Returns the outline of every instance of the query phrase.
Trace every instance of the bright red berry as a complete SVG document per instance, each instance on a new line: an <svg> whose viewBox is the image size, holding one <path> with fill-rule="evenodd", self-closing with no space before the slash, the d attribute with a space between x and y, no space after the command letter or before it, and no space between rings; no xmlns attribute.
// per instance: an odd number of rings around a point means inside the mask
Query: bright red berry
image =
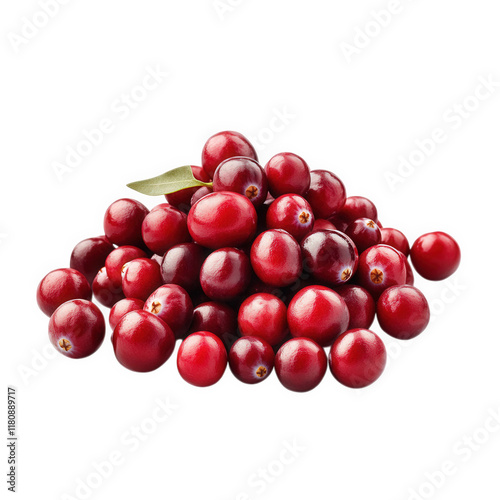
<svg viewBox="0 0 500 500"><path fill-rule="evenodd" d="M313 230L314 222L314 215L310 205L305 199L298 195L294 194L286 194L281 196L272 202L267 211L266 218L266 224L269 229L283 229L292 235L300 243L301 239Z"/></svg>
<svg viewBox="0 0 500 500"><path fill-rule="evenodd" d="M153 291L160 287L163 283L161 277L160 267L158 263L150 259L139 258L132 261L126 264L123 274L122 287L126 298L134 298L146 301Z"/></svg>
<svg viewBox="0 0 500 500"><path fill-rule="evenodd" d="M139 246L143 246L142 236L141 232L143 220L149 212L147 208L137 200L129 199L120 199L111 204L106 211L104 218L104 230L107 237L114 244L120 246L126 245Z"/></svg>
<svg viewBox="0 0 500 500"><path fill-rule="evenodd" d="M346 194L344 185L338 177L330 171L324 170L313 170L311 173L311 180L310 187L307 193L306 197L314 213L315 217L320 218L327 219L332 216L341 209L346 199Z"/></svg>
<svg viewBox="0 0 500 500"><path fill-rule="evenodd" d="M121 319L121 318L130 312L137 310L142 310L144 306L144 301L137 299L129 299L125 298L116 303L112 308L109 315L109 323L113 331Z"/></svg>
<svg viewBox="0 0 500 500"><path fill-rule="evenodd" d="M282 195L292 193L304 196L307 192L309 188L311 180L310 169L304 159L297 155L284 152L286 153L280 153L272 157L265 166L265 172L267 176L269 186L269 190L273 197L277 198Z"/></svg>

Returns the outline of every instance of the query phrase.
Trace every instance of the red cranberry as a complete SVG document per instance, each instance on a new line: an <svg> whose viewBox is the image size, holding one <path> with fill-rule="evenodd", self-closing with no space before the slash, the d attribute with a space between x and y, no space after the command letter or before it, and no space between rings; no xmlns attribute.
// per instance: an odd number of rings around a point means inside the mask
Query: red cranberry
<svg viewBox="0 0 500 500"><path fill-rule="evenodd" d="M315 219L313 229L313 231L324 230L337 230L336 226L331 222L329 220L323 219Z"/></svg>
<svg viewBox="0 0 500 500"><path fill-rule="evenodd" d="M405 255L405 257L408 257L410 253L410 248L409 243L405 235L400 231L396 229L390 228L381 228L381 239L380 243L388 245L394 247Z"/></svg>
<svg viewBox="0 0 500 500"><path fill-rule="evenodd" d="M240 331L243 336L252 336L261 338L273 346L278 344L283 341L288 332L287 323L287 309L284 303L280 299L273 295L266 293L260 293L249 296L241 305L238 314L238 326Z"/></svg>
<svg viewBox="0 0 500 500"><path fill-rule="evenodd" d="M106 211L104 219L104 230L107 237L111 242L119 246L127 245L138 246L142 246L143 242L141 233L142 223L149 211L143 204L136 200L130 199L120 199L111 204Z"/></svg>
<svg viewBox="0 0 500 500"><path fill-rule="evenodd" d="M346 332L339 337L332 346L329 357L330 370L335 378L344 385L351 388L362 388L371 384L379 378L385 367L387 355L383 342L374 332L366 329L354 329Z"/></svg>
<svg viewBox="0 0 500 500"><path fill-rule="evenodd" d="M332 219L332 222L341 230L345 230L350 223L359 218L367 218L376 221L378 220L377 210L374 204L367 198L359 196L353 196L346 198L345 203Z"/></svg>
<svg viewBox="0 0 500 500"><path fill-rule="evenodd" d="M347 306L343 299L334 291L324 286L314 285L305 288L298 292L289 304L287 317L291 335L294 337L305 337L313 340L322 346L329 346L342 333L347 330L349 322L349 311Z"/></svg>
<svg viewBox="0 0 500 500"><path fill-rule="evenodd" d="M107 274L105 266L99 272L95 278L92 285L93 296L104 306L110 308L114 306L119 301L125 298L121 286L117 286L112 283Z"/></svg>
<svg viewBox="0 0 500 500"><path fill-rule="evenodd" d="M221 191L230 191L238 193L247 197L256 208L261 205L266 201L267 195L267 180L264 172L261 166L254 160L250 158L240 157L236 157L223 161L216 169L213 179L213 188L214 192Z"/></svg>
<svg viewBox="0 0 500 500"><path fill-rule="evenodd" d="M304 268L308 271L319 281L334 285L346 283L353 275L356 270L358 255L355 245L349 237L339 231L321 230L312 233L305 237L301 244L302 251L304 259Z"/></svg>
<svg viewBox="0 0 500 500"><path fill-rule="evenodd" d="M206 257L206 250L202 247L194 243L184 243L170 248L165 254L161 263L161 273L164 284L176 284L189 291L193 291L198 289L200 285L199 278L200 269Z"/></svg>
<svg viewBox="0 0 500 500"><path fill-rule="evenodd" d="M200 331L190 335L182 342L178 352L177 363L178 369L181 376L184 380L193 385L200 387L206 387L214 384L221 379L227 365L227 356L225 347L221 340L215 335L209 332Z"/></svg>
<svg viewBox="0 0 500 500"><path fill-rule="evenodd" d="M105 236L98 236L100 237L88 238L78 243L73 249L70 260L70 267L80 272L86 277L90 285L99 271L105 264L106 258L115 248Z"/></svg>
<svg viewBox="0 0 500 500"><path fill-rule="evenodd" d="M122 287L126 298L134 298L146 301L153 291L160 287L162 283L160 268L157 262L150 259L140 258L129 262L126 266L123 274Z"/></svg>
<svg viewBox="0 0 500 500"><path fill-rule="evenodd" d="M105 335L105 321L101 312L97 306L90 301L79 299L75 299L64 303L58 308L51 317L49 323L49 337L52 344L57 351L70 358L84 358L96 352L103 342Z"/></svg>
<svg viewBox="0 0 500 500"><path fill-rule="evenodd" d="M430 319L430 312L428 303L425 297L420 290L408 285L390 287L384 291L377 302L377 316L380 326L385 332L394 337L403 340L412 339L424 331L428 324Z"/></svg>
<svg viewBox="0 0 500 500"><path fill-rule="evenodd" d="M74 299L82 299L91 300L92 294L90 285L84 275L76 270L68 268L62 268L50 272L40 282L37 289L37 302L39 307L47 316L51 316L57 308L65 302Z"/></svg>
<svg viewBox="0 0 500 500"><path fill-rule="evenodd" d="M145 218L142 225L142 235L145 243L150 250L158 254L163 254L172 246L190 241L190 237L187 225L187 216L179 210L167 204L164 204L152 210Z"/></svg>
<svg viewBox="0 0 500 500"><path fill-rule="evenodd" d="M119 322L121 318L130 312L137 310L142 310L144 306L144 301L137 299L129 299L125 298L116 303L112 308L110 312L109 319L110 326L114 330L116 326Z"/></svg>
<svg viewBox="0 0 500 500"><path fill-rule="evenodd" d="M381 241L381 230L373 220L366 218L360 218L350 223L345 232L353 241L359 253L361 253L369 247L379 244Z"/></svg>
<svg viewBox="0 0 500 500"><path fill-rule="evenodd" d="M279 287L288 286L298 279L302 271L302 263L300 247L294 238L288 232L281 230L269 230L262 233L257 237L252 245L250 257L252 266L254 271L260 280L267 284Z"/></svg>
<svg viewBox="0 0 500 500"><path fill-rule="evenodd" d="M248 384L255 384L261 382L269 376L273 368L275 355L271 346L265 341L260 338L249 336L238 339L232 346L229 353L229 365L232 372L238 380Z"/></svg>
<svg viewBox="0 0 500 500"><path fill-rule="evenodd" d="M225 160L235 157L247 157L258 161L257 153L249 141L241 133L230 131L224 131L211 136L204 145L202 153L202 166L208 176L213 179L216 168Z"/></svg>
<svg viewBox="0 0 500 500"><path fill-rule="evenodd" d="M228 348L232 345L237 338L237 314L235 310L227 304L212 301L202 303L195 307L193 314L193 320L190 329L191 333L199 331L208 331L218 336Z"/></svg>
<svg viewBox="0 0 500 500"><path fill-rule="evenodd" d="M231 192L215 192L205 196L194 205L188 215L188 225L189 231L194 241L208 248L215 249L230 246L237 246L247 243L255 234L257 222L257 214L251 202L245 196Z"/></svg>
<svg viewBox="0 0 500 500"><path fill-rule="evenodd" d="M456 240L446 233L442 232L431 232L421 236L416 240L411 249L411 258L414 268L420 275L426 279L435 281L445 279L452 275L458 268L461 258L460 248Z"/></svg>
<svg viewBox="0 0 500 500"><path fill-rule="evenodd" d="M363 328L368 329L372 324L375 317L376 305L374 300L370 293L363 288L355 285L344 285L335 289L335 290L344 300L349 310L349 324L347 328L349 330L357 328Z"/></svg>
<svg viewBox="0 0 500 500"><path fill-rule="evenodd" d="M193 315L193 304L187 292L180 286L173 284L167 284L159 288L151 294L144 304L144 309L162 319L172 330L176 339L182 338L187 332L191 323Z"/></svg>
<svg viewBox="0 0 500 500"><path fill-rule="evenodd" d="M197 190L192 196L190 201L190 205L192 206L198 201L205 196L213 192L212 188L207 186L203 186L203 187L197 189Z"/></svg>
<svg viewBox="0 0 500 500"><path fill-rule="evenodd" d="M344 185L340 179L331 172L324 170L313 170L311 173L311 183L306 197L316 217L327 219L337 212L343 206L346 199L346 194Z"/></svg>
<svg viewBox="0 0 500 500"><path fill-rule="evenodd" d="M290 233L295 239L299 241L306 235L312 231L314 224L314 216L311 207L307 201L299 195L291 194L287 194L281 196L272 202L267 212L266 219L266 224L269 229L282 229Z"/></svg>
<svg viewBox="0 0 500 500"><path fill-rule="evenodd" d="M249 286L251 279L251 269L250 260L244 252L235 248L222 248L215 251L208 256L202 266L200 272L200 280L201 286L205 294L213 300L231 300L236 298L242 294Z"/></svg>
<svg viewBox="0 0 500 500"><path fill-rule="evenodd" d="M406 278L406 269L405 258L402 253L392 247L385 245L377 245L368 249L360 255L357 277L359 284L367 290L376 298L386 289L392 286L405 284Z"/></svg>
<svg viewBox="0 0 500 500"><path fill-rule="evenodd" d="M285 152L273 156L265 166L265 172L267 176L269 186L269 190L273 197L277 198L282 195L292 193L304 196L309 188L311 179L309 167L303 158L295 154Z"/></svg>
<svg viewBox="0 0 500 500"><path fill-rule="evenodd" d="M108 277L115 286L121 286L124 268L127 263L138 258L147 258L147 254L142 250L133 246L122 246L112 251L107 258L105 262L105 265Z"/></svg>
<svg viewBox="0 0 500 500"><path fill-rule="evenodd" d="M191 204L191 199L195 192L200 188L198 187L191 187L193 188L188 188L172 193L165 195L167 202L174 207L186 213L189 211ZM191 168L194 177L198 180L205 182L209 182L210 180L209 176L205 172L202 167L192 165Z"/></svg>
<svg viewBox="0 0 500 500"><path fill-rule="evenodd" d="M295 338L284 343L278 351L275 358L275 367L278 378L284 387L290 390L298 392L306 392L316 387L321 381L326 373L327 365L327 360L326 355L322 347L312 340L307 338Z"/></svg>
<svg viewBox="0 0 500 500"><path fill-rule="evenodd" d="M122 365L130 370L138 372L150 372L162 366L172 354L175 346L175 338L169 326L155 315L143 310L136 310L124 315L115 328L112 338L113 347L117 359Z"/></svg>

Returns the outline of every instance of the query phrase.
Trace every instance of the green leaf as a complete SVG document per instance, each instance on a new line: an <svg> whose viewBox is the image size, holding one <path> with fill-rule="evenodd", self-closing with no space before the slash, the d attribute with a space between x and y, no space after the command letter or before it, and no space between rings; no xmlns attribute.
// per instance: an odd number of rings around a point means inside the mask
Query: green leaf
<svg viewBox="0 0 500 500"><path fill-rule="evenodd" d="M207 186L211 187L213 183L206 183L198 180L194 177L190 166L188 165L173 169L159 176L149 179L133 182L126 186L145 195L155 196L173 193L186 188Z"/></svg>

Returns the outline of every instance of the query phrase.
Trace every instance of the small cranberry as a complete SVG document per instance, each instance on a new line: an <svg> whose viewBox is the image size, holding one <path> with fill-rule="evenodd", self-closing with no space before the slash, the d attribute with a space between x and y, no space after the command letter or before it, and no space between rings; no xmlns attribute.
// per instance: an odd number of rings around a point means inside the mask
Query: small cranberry
<svg viewBox="0 0 500 500"><path fill-rule="evenodd" d="M172 206L186 213L189 211L191 204L191 199L195 192L201 188L197 187L191 187L193 188L188 188L172 193L165 195L166 201ZM202 167L190 165L194 178L203 182L209 182L210 180L209 176L205 172Z"/></svg>
<svg viewBox="0 0 500 500"><path fill-rule="evenodd" d="M207 186L203 186L203 187L198 188L194 194L192 196L190 201L190 205L192 206L198 201L202 198L209 194L213 192L212 188Z"/></svg>
<svg viewBox="0 0 500 500"><path fill-rule="evenodd" d="M144 306L144 301L137 299L129 299L125 298L116 303L112 308L109 315L109 322L112 329L114 330L116 326L119 322L121 318L130 312L137 310L142 310Z"/></svg>
<svg viewBox="0 0 500 500"><path fill-rule="evenodd" d="M97 274L104 265L107 257L115 248L112 244L104 235L83 240L76 245L72 252L70 260L70 268L80 271L86 278L90 285Z"/></svg>
<svg viewBox="0 0 500 500"><path fill-rule="evenodd" d="M366 218L360 218L350 223L345 232L352 240L356 246L358 253L361 253L372 246L379 244L381 241L381 230L373 220Z"/></svg>
<svg viewBox="0 0 500 500"><path fill-rule="evenodd" d="M272 157L265 166L265 172L267 176L269 186L269 190L273 197L277 198L282 195L291 193L303 196L307 193L311 180L310 170L308 165L303 158L295 154L286 152L280 153Z"/></svg>
<svg viewBox="0 0 500 500"><path fill-rule="evenodd" d="M307 193L306 198L311 206L315 216L319 218L327 219L337 212L343 206L346 199L346 194L344 185L338 177L330 171L324 170L313 170L311 173L311 180L310 187Z"/></svg>
<svg viewBox="0 0 500 500"><path fill-rule="evenodd" d="M380 243L388 245L394 247L405 255L405 257L408 257L410 253L410 248L409 243L405 235L400 231L396 229L392 228L381 228L381 239Z"/></svg>
<svg viewBox="0 0 500 500"><path fill-rule="evenodd" d="M106 235L110 242L120 246L126 245L139 246L143 246L141 231L143 221L149 211L143 204L136 200L130 199L120 199L111 204L106 211L104 218L104 230Z"/></svg>
<svg viewBox="0 0 500 500"><path fill-rule="evenodd" d="M105 264L108 277L115 286L121 286L124 268L127 263L138 258L147 258L147 254L142 249L132 246L122 246L112 251L106 259Z"/></svg>
<svg viewBox="0 0 500 500"><path fill-rule="evenodd" d="M331 220L340 230L345 230L350 223L359 218L367 218L376 221L378 220L378 216L376 206L367 198L359 196L351 196L346 199L344 204Z"/></svg>
<svg viewBox="0 0 500 500"><path fill-rule="evenodd" d="M310 205L305 199L298 195L294 194L285 194L273 201L268 210L266 216L266 224L269 229L282 229L290 233L297 241L301 241L301 239L313 230L314 222L314 215Z"/></svg>
<svg viewBox="0 0 500 500"><path fill-rule="evenodd" d="M347 328L349 330L359 328L368 329L372 324L375 318L376 306L375 302L371 294L362 287L348 284L337 288L335 290L344 300L349 310L349 324Z"/></svg>
<svg viewBox="0 0 500 500"><path fill-rule="evenodd" d="M248 384L255 384L263 381L269 376L273 369L275 354L270 344L260 338L250 336L246 336L237 340L231 348L228 356L230 369L237 379Z"/></svg>
<svg viewBox="0 0 500 500"><path fill-rule="evenodd" d="M237 332L237 312L230 306L220 302L210 301L202 303L195 307L193 314L193 320L189 331L192 333L199 331L208 331L218 336L223 342L228 350L238 337Z"/></svg>
<svg viewBox="0 0 500 500"><path fill-rule="evenodd" d="M126 264L123 274L122 287L126 298L134 298L146 301L153 291L160 287L163 283L161 277L160 267L157 262L150 259L140 258L132 261Z"/></svg>
<svg viewBox="0 0 500 500"><path fill-rule="evenodd" d="M164 284L176 284L182 287L188 291L194 291L200 288L199 275L201 267L206 257L206 250L201 246L194 243L184 243L170 248L165 254L161 262L161 273Z"/></svg>
<svg viewBox="0 0 500 500"><path fill-rule="evenodd" d="M112 283L107 274L105 266L103 267L96 276L93 282L92 287L93 294L95 298L99 302L106 307L111 308L119 301L125 298L121 286L117 286Z"/></svg>

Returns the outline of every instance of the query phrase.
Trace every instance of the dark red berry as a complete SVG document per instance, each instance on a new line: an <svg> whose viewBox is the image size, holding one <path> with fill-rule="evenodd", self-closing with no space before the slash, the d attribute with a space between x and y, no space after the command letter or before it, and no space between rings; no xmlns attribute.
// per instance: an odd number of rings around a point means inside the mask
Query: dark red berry
<svg viewBox="0 0 500 500"><path fill-rule="evenodd" d="M275 354L270 344L260 338L248 336L245 336L237 340L232 346L229 353L229 365L232 372L238 380L248 384L255 384L263 381L269 376L273 369Z"/></svg>
<svg viewBox="0 0 500 500"><path fill-rule="evenodd" d="M335 230L337 229L335 225L331 222L329 220L323 219L315 219L314 224L313 231L324 230Z"/></svg>
<svg viewBox="0 0 500 500"><path fill-rule="evenodd" d="M153 291L160 287L163 283L161 277L160 267L158 263L150 259L140 258L132 261L126 264L123 274L122 286L125 297L138 299L146 301Z"/></svg>
<svg viewBox="0 0 500 500"><path fill-rule="evenodd" d="M92 287L93 294L96 300L106 307L111 308L119 301L125 298L121 286L117 286L112 283L107 274L105 266L103 267L96 276L93 282Z"/></svg>
<svg viewBox="0 0 500 500"><path fill-rule="evenodd" d="M147 254L142 249L132 246L122 246L112 251L107 258L105 262L105 265L108 277L115 286L121 286L124 268L127 263L133 260L141 258L147 258Z"/></svg>
<svg viewBox="0 0 500 500"><path fill-rule="evenodd" d="M312 231L314 224L314 215L310 205L305 199L298 195L294 194L285 194L274 200L267 211L266 218L266 224L269 229L283 229L292 235L297 241L301 241L303 237Z"/></svg>
<svg viewBox="0 0 500 500"><path fill-rule="evenodd" d="M192 206L196 204L195 203L205 196L213 192L212 188L207 186L203 186L203 187L198 188L196 192L192 195L190 202L191 207Z"/></svg>
<svg viewBox="0 0 500 500"><path fill-rule="evenodd" d="M359 218L367 218L376 221L378 220L377 210L374 204L367 198L359 196L353 196L346 198L346 199L344 204L331 220L339 230L345 230L350 223Z"/></svg>
<svg viewBox="0 0 500 500"><path fill-rule="evenodd" d="M295 154L286 152L280 153L272 157L265 166L265 171L268 180L269 190L273 197L277 198L282 195L291 193L303 196L306 194L309 188L311 179L309 167L303 158Z"/></svg>
<svg viewBox="0 0 500 500"><path fill-rule="evenodd" d="M320 218L327 219L340 210L346 199L346 194L344 185L338 177L330 171L324 170L313 170L311 173L311 180L310 187L307 193L306 197L314 213L315 217Z"/></svg>
<svg viewBox="0 0 500 500"><path fill-rule="evenodd" d="M104 235L99 237L89 238L81 241L73 249L70 260L70 268L77 270L82 273L91 285L96 275L105 264L106 258L115 249L112 244Z"/></svg>
<svg viewBox="0 0 500 500"><path fill-rule="evenodd" d="M116 326L119 322L121 318L130 312L137 310L142 310L144 306L144 301L137 299L129 299L125 298L116 303L112 308L109 315L109 322L112 329L114 330Z"/></svg>
<svg viewBox="0 0 500 500"><path fill-rule="evenodd" d="M237 312L230 306L220 302L210 301L202 303L195 307L193 314L193 320L190 329L190 333L201 331L208 331L218 336L223 342L228 349L238 337L237 332Z"/></svg>
<svg viewBox="0 0 500 500"><path fill-rule="evenodd" d="M206 257L206 250L200 245L193 243L184 243L170 248L165 254L161 263L161 273L164 284L176 284L182 287L188 291L193 291L199 289L200 285L199 278L200 269Z"/></svg>
<svg viewBox="0 0 500 500"><path fill-rule="evenodd" d="M361 253L369 247L379 244L381 240L381 230L373 220L366 218L360 218L350 223L348 227L346 228L345 233L349 236L356 246L358 253Z"/></svg>
<svg viewBox="0 0 500 500"><path fill-rule="evenodd" d="M347 328L349 330L359 328L363 328L368 329L372 324L375 317L376 305L374 300L370 293L360 286L352 285L347 284L337 288L335 290L344 300L349 310L349 324Z"/></svg>
<svg viewBox="0 0 500 500"><path fill-rule="evenodd" d="M381 228L381 239L380 243L388 245L394 247L405 255L405 257L408 257L410 253L410 248L409 243L405 235L400 231L396 229L390 228Z"/></svg>
<svg viewBox="0 0 500 500"><path fill-rule="evenodd" d="M137 200L129 199L120 199L111 204L106 211L104 218L104 228L105 234L111 243L121 246L126 245L139 246L143 246L142 236L141 232L143 220L149 212L147 208Z"/></svg>
<svg viewBox="0 0 500 500"><path fill-rule="evenodd" d="M189 211L191 204L191 199L195 192L201 188L197 187L191 187L193 188L188 188L172 193L165 195L166 201L171 205L186 213ZM210 180L209 176L205 172L202 167L196 166L191 165L191 169L194 177L198 180L205 182L209 182Z"/></svg>

